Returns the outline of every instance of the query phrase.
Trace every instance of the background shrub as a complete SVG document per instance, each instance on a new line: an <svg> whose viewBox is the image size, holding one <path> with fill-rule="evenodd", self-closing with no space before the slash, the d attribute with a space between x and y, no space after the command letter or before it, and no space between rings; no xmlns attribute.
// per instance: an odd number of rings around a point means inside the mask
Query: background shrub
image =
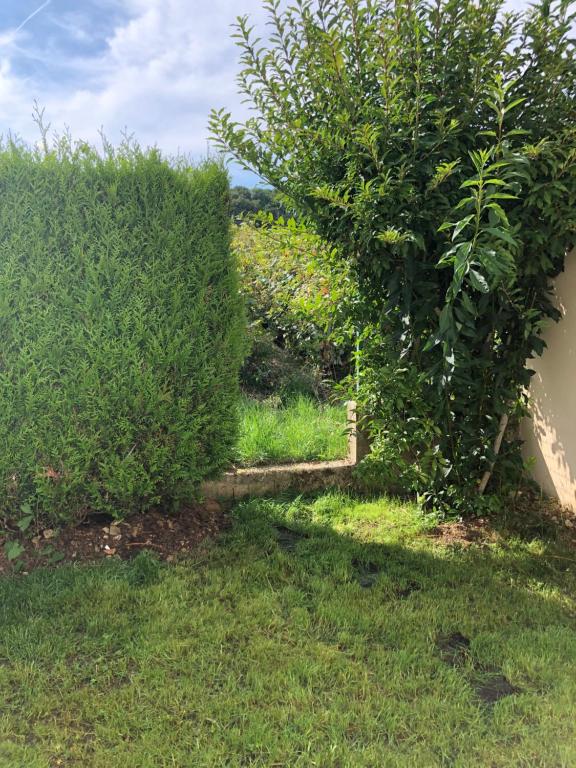
<svg viewBox="0 0 576 768"><path fill-rule="evenodd" d="M238 373L244 346L243 316L234 262L231 256L227 174L218 164L208 163L197 169L171 167L156 151L145 152L127 147L102 157L88 147L63 141L53 151L38 153L11 144L0 151L0 513L7 517L24 504L55 519L70 520L97 509L118 516L155 505L176 503L193 493L202 479L219 471L230 460L237 435Z"/></svg>
<svg viewBox="0 0 576 768"><path fill-rule="evenodd" d="M233 245L241 277L241 290L246 302L249 325L250 351L241 373L241 382L246 391L261 395L325 394L328 390L327 382L338 380L348 371L351 355L351 332L346 309L351 299L353 284L347 267L311 232L293 220L275 219L269 214L260 216L234 227Z"/></svg>

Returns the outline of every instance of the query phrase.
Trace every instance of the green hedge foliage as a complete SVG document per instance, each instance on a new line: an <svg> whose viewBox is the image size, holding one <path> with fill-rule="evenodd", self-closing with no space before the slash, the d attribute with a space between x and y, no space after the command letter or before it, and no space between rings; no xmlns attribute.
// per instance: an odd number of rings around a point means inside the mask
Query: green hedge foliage
<svg viewBox="0 0 576 768"><path fill-rule="evenodd" d="M122 150L101 156L85 146L61 145L56 150L41 154L9 144L0 154L0 516L11 517L23 507L59 521L73 520L95 510L121 516L160 504L173 505L195 493L201 480L219 472L231 458L237 434L238 374L244 351L244 319L230 243L227 174L218 164L208 163L197 169L170 166L156 151Z"/></svg>

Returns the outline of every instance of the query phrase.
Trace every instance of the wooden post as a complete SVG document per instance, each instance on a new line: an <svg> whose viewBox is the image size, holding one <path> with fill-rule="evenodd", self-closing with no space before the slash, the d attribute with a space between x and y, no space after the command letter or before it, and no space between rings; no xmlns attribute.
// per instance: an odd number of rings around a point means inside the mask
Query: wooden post
<svg viewBox="0 0 576 768"><path fill-rule="evenodd" d="M358 425L357 402L352 400L347 402L347 415L348 441L348 460L350 464L357 465L370 451L370 444L368 436L364 430Z"/></svg>

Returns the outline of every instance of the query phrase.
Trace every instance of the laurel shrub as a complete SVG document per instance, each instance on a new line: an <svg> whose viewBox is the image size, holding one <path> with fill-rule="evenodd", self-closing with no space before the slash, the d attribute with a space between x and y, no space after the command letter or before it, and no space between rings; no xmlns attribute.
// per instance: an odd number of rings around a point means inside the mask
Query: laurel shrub
<svg viewBox="0 0 576 768"><path fill-rule="evenodd" d="M516 12L503 0L303 0L289 4L264 0L268 23L262 40L247 18L240 16L233 32L240 51L239 91L249 110L239 123L226 108L212 111L210 126L216 145L281 192L291 208L346 262L358 288L358 300L350 303L352 325L358 329L358 365L352 391L372 438L371 467L385 485L395 484L436 510L481 514L514 492L524 473L518 426L526 411L531 371L525 362L544 352L543 328L561 316L553 298L553 286L576 242L576 12L571 0L537 0Z"/></svg>

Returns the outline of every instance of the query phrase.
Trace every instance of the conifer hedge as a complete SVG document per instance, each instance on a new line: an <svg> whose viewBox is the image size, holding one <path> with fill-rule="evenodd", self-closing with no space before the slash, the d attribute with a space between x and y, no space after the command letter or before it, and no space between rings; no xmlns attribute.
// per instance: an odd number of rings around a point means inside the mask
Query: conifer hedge
<svg viewBox="0 0 576 768"><path fill-rule="evenodd" d="M210 162L197 169L171 167L156 151L108 150L104 158L82 144L72 148L63 141L55 151L34 152L12 144L0 150L0 517L11 517L24 507L58 521L74 520L94 510L120 516L154 506L175 504L194 493L201 480L220 471L230 459L237 428L238 372L244 349L243 311L238 295L235 265L230 253L227 173L218 165Z"/></svg>

